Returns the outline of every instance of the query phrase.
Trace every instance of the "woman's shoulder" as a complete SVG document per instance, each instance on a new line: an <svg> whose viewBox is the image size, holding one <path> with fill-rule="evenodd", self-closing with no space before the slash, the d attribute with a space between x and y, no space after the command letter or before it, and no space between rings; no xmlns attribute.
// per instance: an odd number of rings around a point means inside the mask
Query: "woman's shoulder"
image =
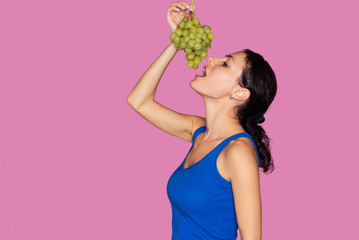
<svg viewBox="0 0 359 240"><path fill-rule="evenodd" d="M230 170L231 169L240 168L245 169L255 167L257 166L257 155L253 144L249 138L245 137L239 137L241 138L234 139L230 142L226 148L225 155L224 154L225 162L224 160L226 169Z"/></svg>

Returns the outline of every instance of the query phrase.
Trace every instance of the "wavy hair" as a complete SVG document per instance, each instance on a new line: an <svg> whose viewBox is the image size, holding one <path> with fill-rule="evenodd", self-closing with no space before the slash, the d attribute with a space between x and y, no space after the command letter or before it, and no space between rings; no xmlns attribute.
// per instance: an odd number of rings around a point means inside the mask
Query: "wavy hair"
<svg viewBox="0 0 359 240"><path fill-rule="evenodd" d="M268 109L275 97L277 90L277 85L276 76L273 70L267 61L259 54L249 49L244 49L243 51L246 55L245 60L246 64L238 81L238 83L241 87L246 88L250 91L250 98L240 106L235 107L235 113L239 120L239 122L246 132L250 134L256 144L259 156L259 165L263 170L264 173L273 172L274 166L270 148L270 140L262 126L257 125L265 121L264 114Z"/></svg>

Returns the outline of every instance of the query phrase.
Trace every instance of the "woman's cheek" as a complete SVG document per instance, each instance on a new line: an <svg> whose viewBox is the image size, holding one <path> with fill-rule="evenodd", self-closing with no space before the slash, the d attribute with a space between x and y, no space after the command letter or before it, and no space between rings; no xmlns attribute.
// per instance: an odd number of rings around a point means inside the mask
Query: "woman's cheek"
<svg viewBox="0 0 359 240"><path fill-rule="evenodd" d="M206 95L216 98L219 98L224 96L228 94L230 91L229 85L214 79L208 79L208 81L207 82L203 82L203 89Z"/></svg>

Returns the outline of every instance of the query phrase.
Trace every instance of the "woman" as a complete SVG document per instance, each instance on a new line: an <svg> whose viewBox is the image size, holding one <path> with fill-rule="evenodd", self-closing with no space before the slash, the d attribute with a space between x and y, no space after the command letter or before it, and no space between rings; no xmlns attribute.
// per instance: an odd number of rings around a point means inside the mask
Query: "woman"
<svg viewBox="0 0 359 240"><path fill-rule="evenodd" d="M209 57L202 76L197 76L190 83L191 88L204 98L206 118L178 113L157 103L154 99L157 86L164 71L178 51L171 41L164 51L146 71L137 83L128 98L128 102L134 110L151 123L165 132L191 142L192 145L184 160L171 176L167 185L167 193L172 207L172 239L176 240L183 239L187 240L196 239L236 239L238 227L242 240L260 240L262 233L261 226L262 216L259 177L259 166L265 172L274 170L269 145L269 139L262 127L258 125L266 120L263 115L268 109L276 94L277 86L275 74L269 64L264 60L262 56L248 49L227 55L223 58ZM185 14L187 10L191 10L190 6L184 1L173 3L167 11L167 20L173 33Z"/></svg>

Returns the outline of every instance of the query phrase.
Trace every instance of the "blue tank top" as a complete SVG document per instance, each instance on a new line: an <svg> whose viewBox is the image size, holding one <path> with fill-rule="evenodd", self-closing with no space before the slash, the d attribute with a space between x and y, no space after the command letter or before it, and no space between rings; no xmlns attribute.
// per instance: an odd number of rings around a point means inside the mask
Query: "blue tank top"
<svg viewBox="0 0 359 240"><path fill-rule="evenodd" d="M224 140L198 162L187 168L183 169L185 161L194 144L196 137L200 134L206 131L206 126L202 126L195 131L193 135L192 145L181 165L176 169L170 177L167 184L167 193L172 209L172 240L236 240L238 227L231 182L222 177L218 171L216 164L218 155L231 140L241 137L248 137L253 143L258 157L258 152L255 143L252 138L248 133L238 133ZM258 167L259 165L259 157L258 159Z"/></svg>

